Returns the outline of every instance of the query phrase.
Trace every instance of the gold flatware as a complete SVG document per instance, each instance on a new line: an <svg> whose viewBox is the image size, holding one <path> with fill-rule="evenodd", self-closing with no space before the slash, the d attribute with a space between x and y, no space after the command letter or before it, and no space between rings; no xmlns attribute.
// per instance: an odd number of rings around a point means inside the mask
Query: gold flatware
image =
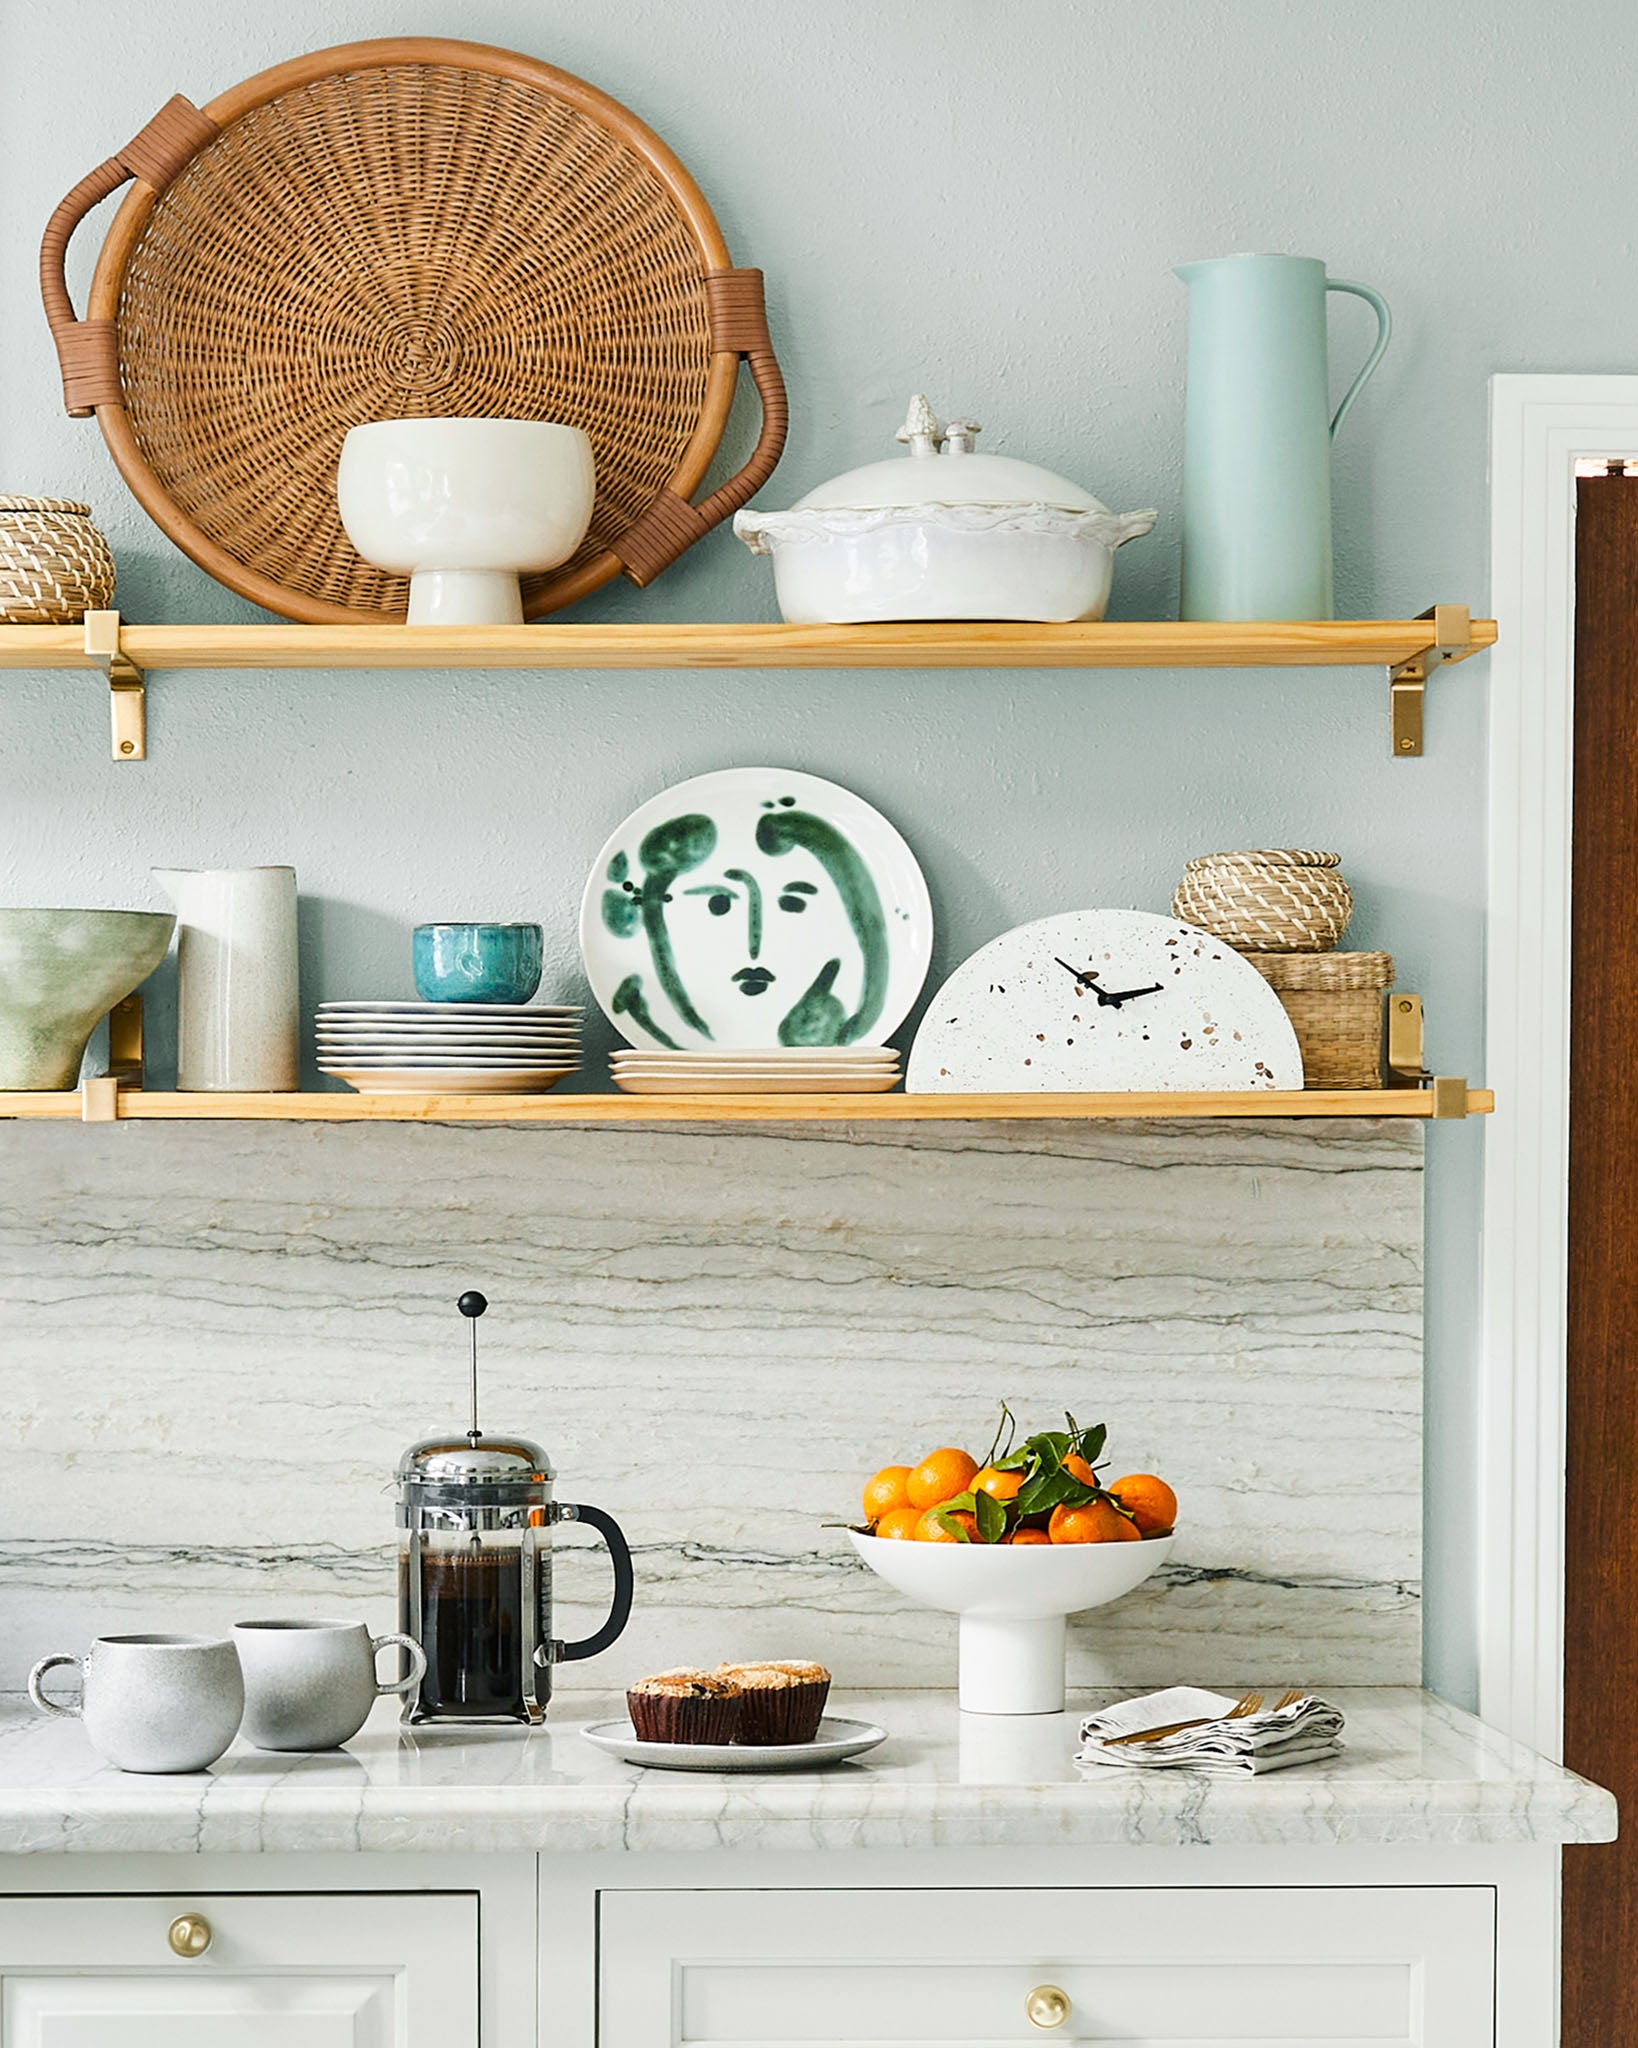
<svg viewBox="0 0 1638 2048"><path fill-rule="evenodd" d="M1134 1746L1157 1741L1174 1734L1214 1724L1218 1720L1225 1721L1251 1717L1263 1710L1263 1695L1254 1692L1243 1695L1228 1712L1221 1716L1205 1717L1107 1739L1103 1746ZM1271 1711L1278 1712L1298 1703L1305 1695L1301 1689L1292 1689L1283 1694Z"/></svg>
<svg viewBox="0 0 1638 2048"><path fill-rule="evenodd" d="M1174 1734L1224 1721L1245 1718L1261 1710L1265 1696L1257 1692L1247 1692L1225 1714L1201 1717L1110 1738L1104 1747L1139 1745L1156 1741Z"/></svg>

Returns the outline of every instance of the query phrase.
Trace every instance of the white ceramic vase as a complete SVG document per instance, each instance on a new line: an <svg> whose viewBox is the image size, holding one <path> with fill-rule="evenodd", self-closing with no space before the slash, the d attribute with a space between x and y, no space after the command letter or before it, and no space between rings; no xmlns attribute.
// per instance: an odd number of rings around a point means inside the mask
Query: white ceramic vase
<svg viewBox="0 0 1638 2048"><path fill-rule="evenodd" d="M178 1088L183 1091L288 1092L299 1086L297 900L295 869L287 866L214 870L154 869L155 879L171 894L178 911Z"/></svg>

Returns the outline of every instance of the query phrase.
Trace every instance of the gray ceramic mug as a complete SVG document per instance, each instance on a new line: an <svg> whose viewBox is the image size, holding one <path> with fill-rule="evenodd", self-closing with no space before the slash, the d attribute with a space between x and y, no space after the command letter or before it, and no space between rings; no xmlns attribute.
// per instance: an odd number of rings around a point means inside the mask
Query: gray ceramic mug
<svg viewBox="0 0 1638 2048"><path fill-rule="evenodd" d="M238 1730L246 1696L235 1644L223 1638L147 1633L96 1638L84 1659L56 1653L41 1660L28 1675L29 1698L42 1713L80 1718L92 1746L109 1762L129 1773L177 1773L204 1770L225 1752ZM47 1697L41 1687L45 1674L57 1666L73 1666L81 1672L80 1701L62 1704Z"/></svg>
<svg viewBox="0 0 1638 2048"><path fill-rule="evenodd" d="M246 1698L243 1733L254 1746L273 1751L311 1751L337 1748L360 1730L378 1696L404 1692L419 1684L427 1666L423 1650L412 1637L395 1633L372 1638L362 1622L272 1620L236 1623L233 1634L243 1669ZM410 1669L401 1677L385 1682L376 1679L375 1658L390 1645L406 1651Z"/></svg>

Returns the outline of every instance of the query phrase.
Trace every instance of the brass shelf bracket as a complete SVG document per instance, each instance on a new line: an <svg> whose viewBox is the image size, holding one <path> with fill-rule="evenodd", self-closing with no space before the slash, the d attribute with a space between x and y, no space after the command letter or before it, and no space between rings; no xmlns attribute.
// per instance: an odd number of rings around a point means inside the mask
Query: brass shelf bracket
<svg viewBox="0 0 1638 2048"><path fill-rule="evenodd" d="M133 992L113 1007L108 1019L108 1072L127 1087L142 1088L145 1082L143 998L140 992Z"/></svg>
<svg viewBox="0 0 1638 2048"><path fill-rule="evenodd" d="M1448 661L1461 660L1474 651L1470 607L1458 605L1436 605L1418 616L1433 621L1433 644L1389 670L1391 724L1391 751L1395 758L1415 758L1423 754L1423 720L1425 688L1429 676Z"/></svg>
<svg viewBox="0 0 1638 2048"><path fill-rule="evenodd" d="M103 1075L82 1079L80 1094L81 1118L85 1123L120 1121L123 1090L142 1090L145 1078L143 1035L143 1000L140 992L134 992L115 1005L108 1018L108 1071Z"/></svg>
<svg viewBox="0 0 1638 2048"><path fill-rule="evenodd" d="M1468 1115L1468 1089L1466 1077L1433 1075L1424 1065L1424 1021L1422 999L1418 994L1394 989L1388 999L1386 1081L1387 1087L1425 1090L1431 1095L1433 1120L1463 1119Z"/></svg>
<svg viewBox="0 0 1638 2048"><path fill-rule="evenodd" d="M118 610L93 610L84 615L84 647L87 660L104 674L110 687L112 757L115 762L140 761L146 759L145 674L124 651L121 642L121 620Z"/></svg>

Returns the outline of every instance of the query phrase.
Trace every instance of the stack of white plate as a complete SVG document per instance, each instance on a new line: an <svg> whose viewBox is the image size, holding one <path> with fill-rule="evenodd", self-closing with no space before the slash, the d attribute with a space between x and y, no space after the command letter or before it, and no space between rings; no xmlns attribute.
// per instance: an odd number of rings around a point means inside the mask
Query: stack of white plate
<svg viewBox="0 0 1638 2048"><path fill-rule="evenodd" d="M550 1089L579 1066L581 1009L575 1006L345 1001L319 1005L316 1036L320 1072L346 1080L356 1091L367 1093L537 1093Z"/></svg>
<svg viewBox="0 0 1638 2048"><path fill-rule="evenodd" d="M780 1048L703 1052L679 1052L645 1049L618 1050L611 1055L611 1071L617 1086L627 1092L662 1095L818 1094L886 1092L897 1085L901 1077L899 1053L888 1046L829 1048Z"/></svg>

